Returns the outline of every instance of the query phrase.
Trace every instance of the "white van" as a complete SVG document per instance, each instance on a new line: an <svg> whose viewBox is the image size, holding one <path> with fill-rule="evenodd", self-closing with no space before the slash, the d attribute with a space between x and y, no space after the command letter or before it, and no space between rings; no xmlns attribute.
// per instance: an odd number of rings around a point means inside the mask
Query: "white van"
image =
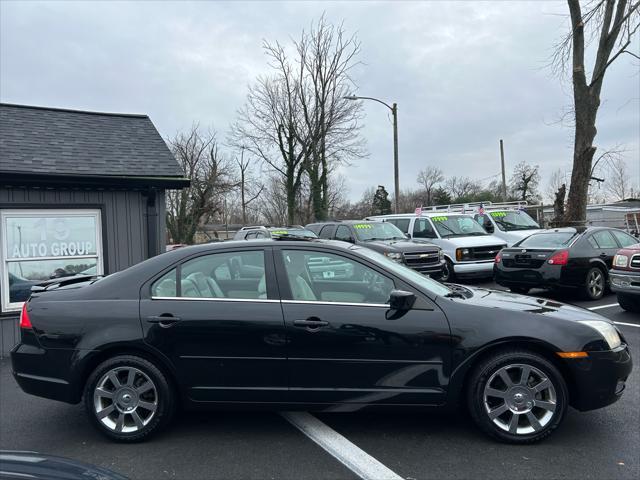
<svg viewBox="0 0 640 480"><path fill-rule="evenodd" d="M414 214L397 214L367 217L367 220L381 220L393 224L414 240L426 240L441 247L447 260L445 270L441 280L451 282L457 278L470 277L492 277L494 260L498 252L507 245L505 241L490 234L478 223L472 214L442 211L424 211L418 216Z"/></svg>
<svg viewBox="0 0 640 480"><path fill-rule="evenodd" d="M517 242L535 233L539 233L543 230L536 221L522 209L527 205L526 202L518 202L499 204L493 204L486 202L481 207L479 206L467 211L474 211L474 218L490 233L506 242L508 247L510 247Z"/></svg>

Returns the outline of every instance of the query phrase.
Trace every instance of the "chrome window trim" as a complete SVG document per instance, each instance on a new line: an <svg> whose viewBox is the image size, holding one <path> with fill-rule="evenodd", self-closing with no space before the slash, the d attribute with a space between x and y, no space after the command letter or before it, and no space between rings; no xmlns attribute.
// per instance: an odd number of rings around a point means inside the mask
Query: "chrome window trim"
<svg viewBox="0 0 640 480"><path fill-rule="evenodd" d="M269 299L263 299L255 298L251 299L237 298L213 297L172 297L156 296L152 296L151 299L154 300L166 300L189 301L193 300L198 301L207 301L230 302L241 302L264 303L279 303L281 300Z"/></svg>
<svg viewBox="0 0 640 480"><path fill-rule="evenodd" d="M350 302L340 302L318 301L292 300L282 300L282 304L298 304L321 305L330 305L353 306L361 306L370 307L385 308L389 309L391 305L387 304L364 303Z"/></svg>

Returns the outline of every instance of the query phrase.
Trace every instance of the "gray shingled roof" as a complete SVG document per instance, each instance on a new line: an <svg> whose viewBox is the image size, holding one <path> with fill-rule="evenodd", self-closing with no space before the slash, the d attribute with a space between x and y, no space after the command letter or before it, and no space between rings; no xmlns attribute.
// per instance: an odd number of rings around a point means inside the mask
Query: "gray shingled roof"
<svg viewBox="0 0 640 480"><path fill-rule="evenodd" d="M183 177L183 172L148 116L144 115L109 114L7 104L0 104L0 177L2 172L20 172L36 174L99 176L167 177Z"/></svg>

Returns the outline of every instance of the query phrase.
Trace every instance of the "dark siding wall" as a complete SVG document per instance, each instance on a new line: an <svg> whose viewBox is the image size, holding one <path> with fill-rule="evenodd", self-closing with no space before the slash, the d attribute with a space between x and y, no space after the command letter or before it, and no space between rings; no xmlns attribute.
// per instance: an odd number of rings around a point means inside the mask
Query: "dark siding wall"
<svg viewBox="0 0 640 480"><path fill-rule="evenodd" d="M102 207L103 248L105 256L105 272L110 273L121 270L146 259L148 251L146 225L147 198L141 191L101 190L66 190L7 187L0 187L0 205L4 208L25 208L46 206L50 208L91 208ZM164 192L158 192L156 198L158 213L158 252L164 252L166 242Z"/></svg>

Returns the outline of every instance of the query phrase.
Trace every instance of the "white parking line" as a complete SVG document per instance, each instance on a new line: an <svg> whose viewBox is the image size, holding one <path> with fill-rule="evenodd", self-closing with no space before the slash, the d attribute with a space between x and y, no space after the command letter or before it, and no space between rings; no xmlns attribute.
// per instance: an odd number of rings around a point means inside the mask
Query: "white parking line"
<svg viewBox="0 0 640 480"><path fill-rule="evenodd" d="M634 327L640 328L640 324L634 324L622 322L616 322L614 321L613 323L618 325L622 325Z"/></svg>
<svg viewBox="0 0 640 480"><path fill-rule="evenodd" d="M597 310L615 307L619 306L618 302L613 304L603 305L588 308L588 310Z"/></svg>
<svg viewBox="0 0 640 480"><path fill-rule="evenodd" d="M289 422L363 480L402 480L402 477L391 470L347 439L312 415L306 412L280 412L281 416Z"/></svg>

